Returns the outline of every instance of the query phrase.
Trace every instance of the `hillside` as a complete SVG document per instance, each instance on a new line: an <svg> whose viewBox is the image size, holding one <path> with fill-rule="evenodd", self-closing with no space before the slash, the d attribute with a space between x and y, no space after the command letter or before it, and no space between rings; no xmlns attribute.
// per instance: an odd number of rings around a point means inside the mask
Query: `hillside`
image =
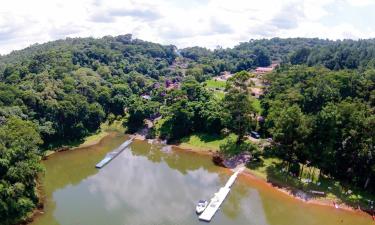
<svg viewBox="0 0 375 225"><path fill-rule="evenodd" d="M176 143L196 133L200 137L214 137L215 143L226 142L219 147L224 155L235 155L245 151L253 154L256 159L270 154L281 159L285 168L298 177L306 164L318 168L323 176L339 180L362 190L373 192L375 176L374 157L375 39L336 41L300 38L251 40L231 48L210 50L200 47L178 49L174 46L158 44L135 39L128 34L114 37L65 39L36 45L0 57L0 192L5 194L0 197L0 220L7 224L13 224L26 216L37 205L38 197L35 193L36 176L42 169L38 160L47 150L81 141L85 137L96 132L104 121L121 120L129 133L135 132L150 124L155 125L149 129L148 137L159 137ZM272 72L260 77L267 84L261 87L264 94L257 99L251 96L250 88L256 86L251 80L255 75L250 73L256 68L269 66L273 61L280 65ZM248 133L255 130L261 133L262 138L273 137L269 152L249 141ZM216 82L210 79L224 72L233 73L227 81Z"/></svg>

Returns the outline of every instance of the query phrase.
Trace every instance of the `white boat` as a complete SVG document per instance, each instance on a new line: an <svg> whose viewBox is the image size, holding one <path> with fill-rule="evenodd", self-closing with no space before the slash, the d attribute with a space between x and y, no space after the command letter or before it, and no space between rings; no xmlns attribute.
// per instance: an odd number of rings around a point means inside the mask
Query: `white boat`
<svg viewBox="0 0 375 225"><path fill-rule="evenodd" d="M204 200L200 200L197 205L196 208L196 213L199 214L203 212L206 208L208 205L208 201Z"/></svg>
<svg viewBox="0 0 375 225"><path fill-rule="evenodd" d="M244 167L239 167L236 171L230 178L224 187L220 188L218 192L214 194L214 196L210 201L205 207L203 210L203 212L199 215L199 219L207 222L211 221L212 218L215 214L229 193L231 189L230 188L234 183L239 173L241 173L244 169ZM198 211L198 205L197 207L197 213Z"/></svg>
<svg viewBox="0 0 375 225"><path fill-rule="evenodd" d="M226 187L223 187L219 189L219 190L214 196L209 203L207 207L199 217L200 220L207 221L207 222L211 221L212 218L223 202L226 197L230 191L230 189Z"/></svg>

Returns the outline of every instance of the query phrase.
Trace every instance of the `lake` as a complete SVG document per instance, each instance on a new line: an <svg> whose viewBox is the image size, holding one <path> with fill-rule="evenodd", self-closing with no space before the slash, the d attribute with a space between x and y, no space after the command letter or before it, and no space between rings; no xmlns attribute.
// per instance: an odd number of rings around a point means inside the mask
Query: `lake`
<svg viewBox="0 0 375 225"><path fill-rule="evenodd" d="M95 169L95 165L110 151L126 140L127 136L117 133L112 133L93 146L53 154L44 163L46 170L41 182L45 197L45 203L44 214L37 216L31 225L183 225L208 224L199 221L195 211L195 203L201 199L210 199L219 188L224 185L231 174L229 170L215 166L209 156L156 144L150 144L146 141L135 140L129 147L101 170ZM271 187L264 182L244 175L240 175L227 198L220 209L209 224L268 225L363 225L374 224L370 216L363 213L338 210L331 207L308 204L293 198Z"/></svg>

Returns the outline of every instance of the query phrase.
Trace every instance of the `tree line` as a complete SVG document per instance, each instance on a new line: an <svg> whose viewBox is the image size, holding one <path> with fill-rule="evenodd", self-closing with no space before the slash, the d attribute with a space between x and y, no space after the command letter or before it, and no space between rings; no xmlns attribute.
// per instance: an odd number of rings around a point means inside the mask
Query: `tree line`
<svg viewBox="0 0 375 225"><path fill-rule="evenodd" d="M368 39L355 41L353 40L340 40L336 41L313 38L273 38L271 39L250 40L247 42L243 42L232 48L223 48L219 47L213 50L208 49L201 47L191 47L180 50L179 53L184 57L190 60L188 72L202 80L207 79L224 71L228 71L233 73L248 70L254 69L259 66L261 67L268 66L273 62L284 64L290 64L294 65L303 64L310 66L323 66L332 70L353 69L358 69L362 70L375 65L375 39Z"/></svg>
<svg viewBox="0 0 375 225"><path fill-rule="evenodd" d="M101 38L70 38L32 46L0 57L0 220L6 224L14 224L27 215L37 202L35 191L35 178L42 169L38 160L44 151L82 138L97 130L102 122L117 116L125 117L124 124L131 133L145 126L144 119L162 118L149 134L176 141L190 134L198 132L217 134L232 132L238 134L234 144L237 150L256 149L246 144L244 137L249 131L259 127L264 135L273 136L278 155L292 165L298 163L309 163L319 168L324 173L370 189L374 187L374 65L375 40L343 41L333 41L317 39L282 39L278 38L257 40L241 43L233 48L211 50L198 47L178 49L174 46L158 44L135 39L130 34L113 37L109 36ZM264 124L257 124L256 115L249 92L249 71L258 66L267 66L273 61L281 62L279 69L267 78L269 85L262 100ZM204 81L224 71L236 73L227 83L224 99L217 98L204 85ZM187 62L187 68L175 67L177 58Z"/></svg>
<svg viewBox="0 0 375 225"><path fill-rule="evenodd" d="M328 175L363 188L374 191L375 167L375 150L374 146L375 136L375 116L374 112L375 100L375 67L364 71L348 70L333 71L322 67L311 67L303 66L286 66L269 75L267 79L272 82L262 102L266 121L263 125L262 129L273 137L276 144L275 148L278 155L289 163L291 168L295 168L294 173L299 173L299 166L293 166L300 164L308 164L319 168L323 174Z"/></svg>
<svg viewBox="0 0 375 225"><path fill-rule="evenodd" d="M45 150L52 149L67 143L79 140L96 131L102 123L110 116L123 116L127 107L133 102L132 96L139 96L148 92L172 77L177 77L169 67L175 59L176 55L174 46L165 46L136 39L129 35L114 37L104 37L100 39L88 38L78 38L55 41L40 45L34 45L20 51L16 51L0 58L0 220L2 224L13 224L26 217L29 212L34 208L38 201L35 191L37 174L41 171L39 160Z"/></svg>

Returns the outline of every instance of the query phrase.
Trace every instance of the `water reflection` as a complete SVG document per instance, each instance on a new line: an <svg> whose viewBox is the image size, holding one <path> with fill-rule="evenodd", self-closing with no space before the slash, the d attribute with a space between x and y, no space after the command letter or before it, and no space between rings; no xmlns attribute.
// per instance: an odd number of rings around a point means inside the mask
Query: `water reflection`
<svg viewBox="0 0 375 225"><path fill-rule="evenodd" d="M37 219L32 225L76 225L80 224L85 225L142 225L146 224L155 225L184 225L205 224L198 221L194 210L196 201L200 199L208 199L226 182L230 175L229 171L214 166L208 158L200 155L142 141L136 141L126 150L101 170L97 170L93 167L107 152L119 145L125 140L124 136L113 135L97 146L59 154L46 162L47 171L45 179L46 201L46 214ZM354 221L360 222L355 224L368 224L372 222L346 213L344 223L332 217L331 213L296 202L286 196L240 177L240 181L235 183L231 192L210 224L218 224L277 225L288 224L293 225L302 224L350 224Z"/></svg>
<svg viewBox="0 0 375 225"><path fill-rule="evenodd" d="M69 187L56 191L53 197L57 203L55 215L60 224L104 224L143 224L199 224L194 209L195 202L200 198L208 198L222 186L228 177L227 175L208 172L203 166L193 165L184 162L186 158L172 152L166 153L157 149L146 151L150 146L145 147L146 142L133 144L132 151L126 150L97 174L85 180L78 185ZM232 198L228 199L229 204L223 210L224 216L218 215L219 224L224 224L238 217L241 211L239 206L236 214L231 211L231 205L238 205L243 197L247 192L242 187L242 191L238 191ZM74 210L70 205L79 206L80 210ZM176 169L171 170L173 165Z"/></svg>
<svg viewBox="0 0 375 225"><path fill-rule="evenodd" d="M45 209L43 215L36 217L35 220L32 224L43 225L59 225L60 223L55 219L54 215L56 204L53 194L56 190L62 189L70 185L77 185L84 179L99 172L91 165L95 165L108 151L118 146L128 138L120 133L111 133L96 145L71 151L60 152L49 157L49 159L43 162L46 168L45 174L42 175L42 183L44 199L44 207Z"/></svg>

